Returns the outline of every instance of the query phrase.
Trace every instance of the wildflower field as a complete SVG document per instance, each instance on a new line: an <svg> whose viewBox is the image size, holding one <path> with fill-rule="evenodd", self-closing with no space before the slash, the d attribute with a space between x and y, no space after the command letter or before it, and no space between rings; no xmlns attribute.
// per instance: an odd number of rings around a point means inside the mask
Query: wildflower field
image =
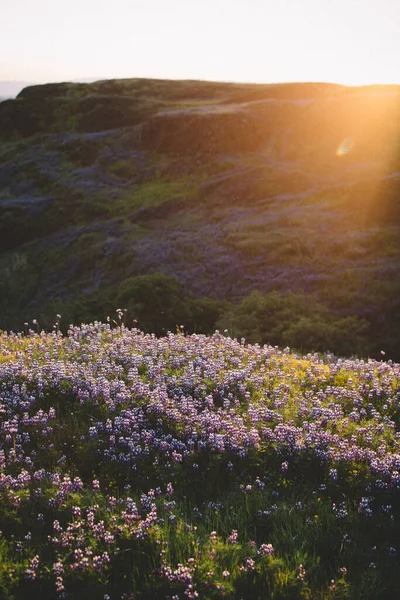
<svg viewBox="0 0 400 600"><path fill-rule="evenodd" d="M161 339L124 326L121 317L119 326L98 323L69 328L67 335L27 330L24 334L0 333L0 598L7 600L54 599L102 600L224 598L248 600L396 599L400 597L400 529L399 525L400 453L400 365L389 361L339 359L329 354L300 356L271 346L248 345L215 332L214 336L171 334Z"/></svg>

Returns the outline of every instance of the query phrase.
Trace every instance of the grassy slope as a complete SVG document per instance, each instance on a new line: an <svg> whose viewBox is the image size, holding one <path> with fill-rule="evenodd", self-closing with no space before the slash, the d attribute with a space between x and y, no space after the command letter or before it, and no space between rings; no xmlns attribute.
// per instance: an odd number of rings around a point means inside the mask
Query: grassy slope
<svg viewBox="0 0 400 600"><path fill-rule="evenodd" d="M311 292L343 315L356 314L369 319L373 332L396 357L400 349L389 333L397 322L399 282L399 93L396 87L352 88L321 84L297 84L261 86L143 80L124 80L91 84L63 84L26 88L15 101L3 102L0 109L2 140L0 144L0 327L20 329L24 320L64 312L78 295L89 303L105 293L116 297L125 279L153 271L177 276L187 289L198 296L239 299L254 289ZM335 155L341 140L351 137L353 146L348 155Z"/></svg>

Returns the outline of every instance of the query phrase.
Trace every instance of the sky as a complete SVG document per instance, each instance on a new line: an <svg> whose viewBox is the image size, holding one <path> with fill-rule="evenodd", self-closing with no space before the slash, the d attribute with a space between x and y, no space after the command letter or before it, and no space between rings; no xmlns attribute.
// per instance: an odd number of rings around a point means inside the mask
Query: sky
<svg viewBox="0 0 400 600"><path fill-rule="evenodd" d="M39 82L137 77L255 82L324 81L355 85L373 83L400 83L400 0L53 0L0 0L1 8L0 31L0 81L26 81Z"/></svg>

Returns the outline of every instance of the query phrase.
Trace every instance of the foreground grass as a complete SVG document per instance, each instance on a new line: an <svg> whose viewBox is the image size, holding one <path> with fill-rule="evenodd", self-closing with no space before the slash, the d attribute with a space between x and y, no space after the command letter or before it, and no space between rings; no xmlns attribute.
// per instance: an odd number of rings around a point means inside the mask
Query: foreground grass
<svg viewBox="0 0 400 600"><path fill-rule="evenodd" d="M159 339L125 327L97 324L70 328L68 335L29 332L25 335L0 335L0 596L6 599L38 598L146 598L319 599L395 599L400 591L396 570L399 565L399 412L400 366L389 362L344 360L314 355L302 357L270 347L248 346L216 333L213 337L172 335Z"/></svg>

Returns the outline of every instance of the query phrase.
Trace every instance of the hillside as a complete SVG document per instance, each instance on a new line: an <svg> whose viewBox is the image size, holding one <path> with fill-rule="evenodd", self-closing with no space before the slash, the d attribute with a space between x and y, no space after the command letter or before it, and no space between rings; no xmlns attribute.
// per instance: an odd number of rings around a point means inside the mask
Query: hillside
<svg viewBox="0 0 400 600"><path fill-rule="evenodd" d="M399 429L400 365L392 362L335 359L332 355L297 355L268 346L248 345L217 333L212 336L172 334L158 339L133 328L98 323L70 328L65 336L59 333L0 334L0 596L5 600L44 598L51 600L161 600L198 599L261 600L397 600L399 596L399 539L400 434Z"/></svg>
<svg viewBox="0 0 400 600"><path fill-rule="evenodd" d="M25 88L16 99L0 103L0 328L19 330L34 318L50 328L57 312L63 314L62 324L106 317L120 305L148 331L162 332L181 324L191 331L211 331L218 325L255 341L292 345L304 339L304 348L376 356L384 349L391 358L400 359L400 341L396 332L400 319L400 87L374 86L357 88L315 83L267 85L222 84L209 82L128 79L84 84L50 84ZM261 332L267 310L278 305L282 296L266 296L272 292L284 295L289 291L298 293L290 307L303 305L296 317L296 332L277 331L278 318ZM328 318L333 328L329 335L321 329ZM250 296L256 289L263 297ZM312 314L319 314L317 327ZM341 341L349 330L345 346Z"/></svg>

